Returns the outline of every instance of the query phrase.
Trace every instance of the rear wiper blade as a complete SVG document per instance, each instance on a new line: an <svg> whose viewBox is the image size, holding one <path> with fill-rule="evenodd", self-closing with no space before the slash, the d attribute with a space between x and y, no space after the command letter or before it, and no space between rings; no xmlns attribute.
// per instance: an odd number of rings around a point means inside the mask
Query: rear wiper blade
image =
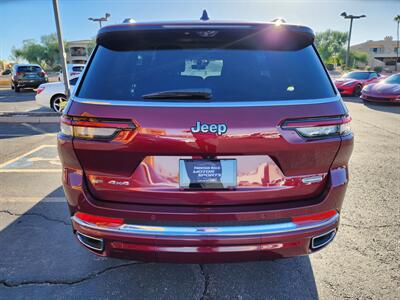
<svg viewBox="0 0 400 300"><path fill-rule="evenodd" d="M211 89L180 89L176 90L173 90L161 91L153 93L142 95L143 100L144 99L194 99L192 100L201 99L211 99L212 95Z"/></svg>

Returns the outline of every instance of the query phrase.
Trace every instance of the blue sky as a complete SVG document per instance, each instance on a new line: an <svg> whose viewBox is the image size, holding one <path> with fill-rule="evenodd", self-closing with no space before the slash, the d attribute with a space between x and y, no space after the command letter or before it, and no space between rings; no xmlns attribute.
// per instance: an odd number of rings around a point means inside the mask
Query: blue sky
<svg viewBox="0 0 400 300"><path fill-rule="evenodd" d="M329 28L342 31L348 31L349 22L338 15L344 11L350 14L366 14L367 18L355 22L353 29L352 44L363 42L370 39L376 40L388 35L396 36L396 25L393 19L396 14L400 14L400 0L363 0L295 0L273 1L237 0L224 1L190 0L172 1L98 0L59 0L62 20L64 39L69 40L87 39L96 36L99 24L87 21L88 17L97 17L102 16L107 12L112 13L108 24L120 23L124 18L131 17L138 21L167 20L191 20L199 18L203 9L207 9L210 18L228 20L245 20L268 21L276 17L284 17L288 22L308 25L316 31L322 31ZM8 59L13 46L20 47L23 40L32 39L39 40L42 35L55 32L55 25L51 0L0 0L0 58Z"/></svg>

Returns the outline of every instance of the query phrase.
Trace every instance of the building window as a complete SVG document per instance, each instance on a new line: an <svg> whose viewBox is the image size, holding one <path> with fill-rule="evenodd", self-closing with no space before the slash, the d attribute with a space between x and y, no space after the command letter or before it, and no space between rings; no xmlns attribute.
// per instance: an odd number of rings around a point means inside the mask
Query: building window
<svg viewBox="0 0 400 300"><path fill-rule="evenodd" d="M381 53L383 53L383 48L380 48L376 47L374 48L370 48L369 51L372 52L376 54Z"/></svg>
<svg viewBox="0 0 400 300"><path fill-rule="evenodd" d="M87 54L86 48L84 47L72 47L71 46L70 51L71 56L86 56Z"/></svg>

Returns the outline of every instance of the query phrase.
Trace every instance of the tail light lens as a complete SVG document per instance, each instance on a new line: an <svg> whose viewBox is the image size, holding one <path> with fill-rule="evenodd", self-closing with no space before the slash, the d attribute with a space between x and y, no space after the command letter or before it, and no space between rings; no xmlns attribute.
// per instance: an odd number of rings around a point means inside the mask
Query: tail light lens
<svg viewBox="0 0 400 300"><path fill-rule="evenodd" d="M120 218L115 218L100 216L88 214L81 212L77 212L74 216L85 222L89 223L94 224L100 227L118 227L124 224L124 219Z"/></svg>
<svg viewBox="0 0 400 300"><path fill-rule="evenodd" d="M21 76L25 74L22 72L17 72L16 74L17 76Z"/></svg>
<svg viewBox="0 0 400 300"><path fill-rule="evenodd" d="M38 94L42 93L45 89L44 87L39 86L37 90L36 91L37 95Z"/></svg>
<svg viewBox="0 0 400 300"><path fill-rule="evenodd" d="M325 138L337 136L344 136L348 135L352 133L350 125L351 117L347 115L343 116L336 117L316 118L312 118L289 120L285 121L282 125L282 129L287 130L294 130L301 136L308 139L312 139Z"/></svg>
<svg viewBox="0 0 400 300"><path fill-rule="evenodd" d="M60 126L61 133L67 136L83 139L96 140L111 140L115 137L122 131L132 131L136 128L131 120L117 120L103 119L80 117L71 117L62 116Z"/></svg>
<svg viewBox="0 0 400 300"><path fill-rule="evenodd" d="M47 75L47 73L42 71L42 72L39 73L39 76L42 77L46 77Z"/></svg>

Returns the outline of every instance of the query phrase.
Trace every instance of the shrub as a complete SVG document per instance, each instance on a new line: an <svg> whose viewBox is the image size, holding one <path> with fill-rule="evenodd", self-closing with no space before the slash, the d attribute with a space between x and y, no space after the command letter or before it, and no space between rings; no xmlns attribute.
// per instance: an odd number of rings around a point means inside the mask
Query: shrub
<svg viewBox="0 0 400 300"><path fill-rule="evenodd" d="M378 73L382 72L383 68L382 66L377 66L373 68L374 71Z"/></svg>
<svg viewBox="0 0 400 300"><path fill-rule="evenodd" d="M326 66L327 70L332 71L335 69L334 64L328 64L330 63L326 64Z"/></svg>

